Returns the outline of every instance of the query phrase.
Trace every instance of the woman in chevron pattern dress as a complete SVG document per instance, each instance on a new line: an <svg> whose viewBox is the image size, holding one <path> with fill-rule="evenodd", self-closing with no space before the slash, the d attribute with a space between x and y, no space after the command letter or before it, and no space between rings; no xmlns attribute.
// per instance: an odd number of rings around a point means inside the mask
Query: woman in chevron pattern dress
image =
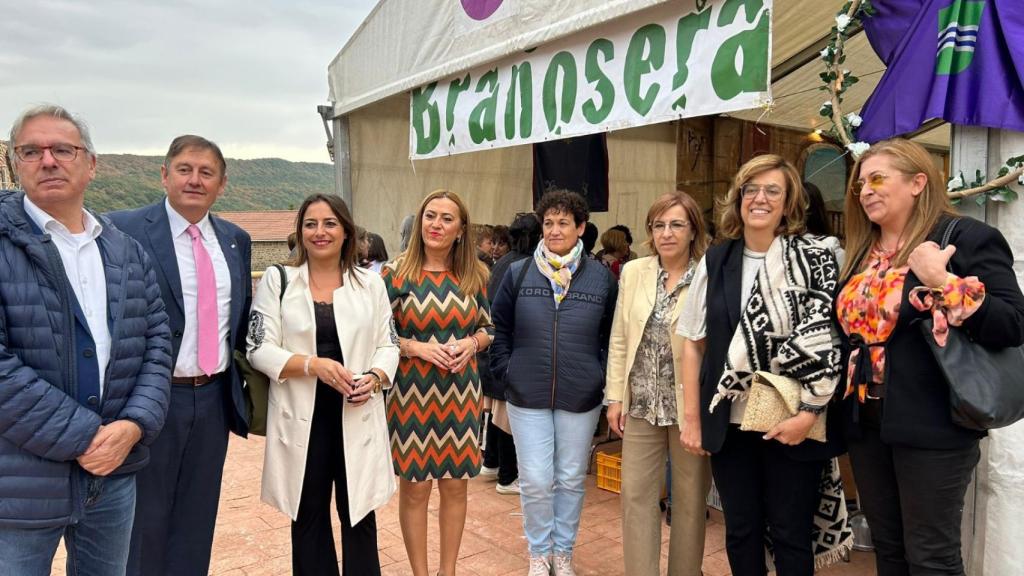
<svg viewBox="0 0 1024 576"><path fill-rule="evenodd" d="M384 271L402 355L388 410L394 468L400 479L399 513L403 537L414 576L427 576L427 508L433 480L437 478L440 495L441 574L453 575L466 515L467 480L479 473L481 462L478 437L482 399L475 354L489 346L493 332L485 290L487 270L476 258L474 244L466 234L470 227L468 211L459 196L443 189L429 194L421 204L407 251Z"/></svg>

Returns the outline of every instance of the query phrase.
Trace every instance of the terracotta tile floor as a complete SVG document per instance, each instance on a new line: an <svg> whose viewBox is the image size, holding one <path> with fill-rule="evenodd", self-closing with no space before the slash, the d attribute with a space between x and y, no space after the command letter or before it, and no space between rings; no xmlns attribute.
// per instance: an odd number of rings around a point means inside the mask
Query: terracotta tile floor
<svg viewBox="0 0 1024 576"><path fill-rule="evenodd" d="M226 465L210 574L221 576L285 575L290 573L290 544L289 519L259 500L259 482L263 453L263 439L257 438L247 441L232 436ZM492 481L477 479L470 482L468 516L459 559L459 576L525 575L527 563L526 545L522 535L518 497L497 495ZM581 576L626 576L622 553L621 515L618 495L596 488L594 475L587 478L587 491L575 556L577 574ZM377 513L379 554L384 576L411 576L398 522L397 497ZM728 576L730 572L724 549L724 528L720 513L714 511L708 523L703 570L706 576ZM873 557L870 553L853 552L849 563L843 563L819 572L822 576L874 576ZM438 552L436 507L438 500L436 492L431 500L428 546L431 551L430 573L435 574ZM55 559L53 574L63 575L65 555L62 548ZM662 566L665 571L667 544L663 548ZM667 543L668 529L663 526L662 541ZM336 538L341 533L335 521Z"/></svg>

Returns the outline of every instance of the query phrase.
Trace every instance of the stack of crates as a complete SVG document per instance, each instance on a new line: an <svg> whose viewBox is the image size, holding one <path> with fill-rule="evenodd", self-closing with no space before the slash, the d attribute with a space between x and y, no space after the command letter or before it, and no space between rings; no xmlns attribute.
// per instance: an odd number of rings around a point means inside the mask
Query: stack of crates
<svg viewBox="0 0 1024 576"><path fill-rule="evenodd" d="M611 454L599 451L596 454L597 480L597 487L606 490L616 493L621 493L621 470L622 466L621 453Z"/></svg>

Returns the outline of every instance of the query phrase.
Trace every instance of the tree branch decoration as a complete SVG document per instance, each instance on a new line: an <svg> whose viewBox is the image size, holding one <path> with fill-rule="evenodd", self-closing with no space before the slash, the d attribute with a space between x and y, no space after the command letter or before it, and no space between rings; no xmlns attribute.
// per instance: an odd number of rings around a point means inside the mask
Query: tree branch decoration
<svg viewBox="0 0 1024 576"><path fill-rule="evenodd" d="M859 27L862 17L869 17L875 13L869 0L853 0L845 3L836 16L828 45L821 51L820 55L826 70L819 75L824 84L820 89L829 93L829 99L819 108L819 114L831 120L832 126L826 133L831 138L842 143L855 157L859 157L870 146L866 143L854 140L857 128L861 123L861 119L855 112L844 116L841 107L844 93L854 84L860 81L858 77L842 67L846 60L845 45L849 37L849 30Z"/></svg>

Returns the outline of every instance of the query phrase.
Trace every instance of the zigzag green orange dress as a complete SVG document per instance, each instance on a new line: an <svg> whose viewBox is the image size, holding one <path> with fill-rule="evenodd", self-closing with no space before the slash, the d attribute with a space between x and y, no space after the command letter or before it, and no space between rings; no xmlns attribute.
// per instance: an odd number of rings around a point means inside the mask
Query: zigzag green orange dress
<svg viewBox="0 0 1024 576"><path fill-rule="evenodd" d="M397 475L410 481L450 478L467 479L478 475L481 463L479 438L482 397L476 357L459 373L453 373L418 358L401 358L387 409L394 468ZM460 293L457 279L452 273L423 271L418 279L401 279L389 265L383 273L394 315L398 336L424 342L448 343L482 332L492 336L493 330L485 291L469 296Z"/></svg>

